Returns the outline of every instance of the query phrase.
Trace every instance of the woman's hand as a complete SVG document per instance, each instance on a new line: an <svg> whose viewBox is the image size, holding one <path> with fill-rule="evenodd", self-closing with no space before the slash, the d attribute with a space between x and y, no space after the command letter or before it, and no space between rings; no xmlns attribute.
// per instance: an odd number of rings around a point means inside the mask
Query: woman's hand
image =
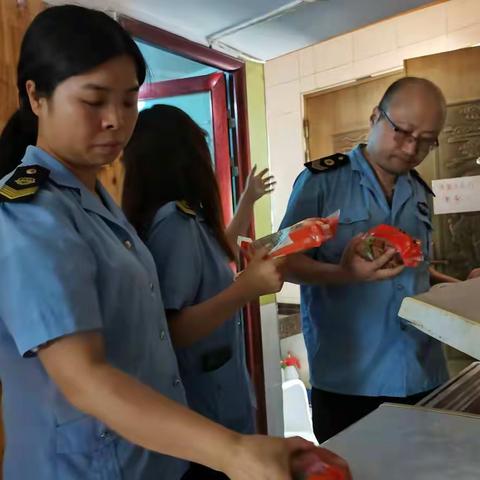
<svg viewBox="0 0 480 480"><path fill-rule="evenodd" d="M238 286L242 291L244 297L249 301L266 294L277 293L283 287L283 276L282 269L285 259L272 259L268 257L268 248L264 247L256 251L252 256L246 268L237 278L236 282Z"/></svg>
<svg viewBox="0 0 480 480"><path fill-rule="evenodd" d="M250 435L248 436L241 436L237 445L236 449L229 458L226 466L223 472L232 480L292 480L291 466L291 459L295 455L312 448L312 444L303 439L298 437L286 439L276 438L257 435Z"/></svg>
<svg viewBox="0 0 480 480"><path fill-rule="evenodd" d="M309 442L299 437L294 437L286 439L256 435L240 437L236 450L227 463L224 472L232 480L294 480L301 471L309 472L309 465L321 463L332 467L337 471L344 473L344 480L352 480L347 463L341 458L332 452L323 448L318 448Z"/></svg>
<svg viewBox="0 0 480 480"><path fill-rule="evenodd" d="M243 192L244 197L254 203L265 195L273 192L276 183L273 176L269 174L269 169L267 168L256 174L256 165L250 172L247 178L244 193Z"/></svg>

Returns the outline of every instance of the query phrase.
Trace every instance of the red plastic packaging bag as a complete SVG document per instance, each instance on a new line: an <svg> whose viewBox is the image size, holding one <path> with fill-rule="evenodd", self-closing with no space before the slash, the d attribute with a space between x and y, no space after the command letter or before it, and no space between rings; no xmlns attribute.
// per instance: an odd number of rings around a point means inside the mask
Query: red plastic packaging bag
<svg viewBox="0 0 480 480"><path fill-rule="evenodd" d="M308 218L282 230L254 241L245 237L239 237L238 242L239 246L247 255L256 250L264 246L270 247L269 254L272 257L281 257L318 247L335 235L339 219L339 211L335 213L326 218Z"/></svg>
<svg viewBox="0 0 480 480"><path fill-rule="evenodd" d="M307 451L303 452L295 458L293 465L293 476L294 480L351 480L351 475L347 463L335 454L320 447L315 449L315 447Z"/></svg>
<svg viewBox="0 0 480 480"><path fill-rule="evenodd" d="M399 229L390 225L382 224L369 230L364 236L360 253L362 257L368 260L374 260L380 256L390 247L395 249L397 253L386 266L386 268L392 268L403 264L408 267L416 267L424 260L421 242Z"/></svg>

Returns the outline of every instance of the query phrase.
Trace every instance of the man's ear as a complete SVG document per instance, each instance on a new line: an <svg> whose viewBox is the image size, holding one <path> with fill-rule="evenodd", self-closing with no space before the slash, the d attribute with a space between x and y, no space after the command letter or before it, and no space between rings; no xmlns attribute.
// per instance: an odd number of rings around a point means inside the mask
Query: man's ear
<svg viewBox="0 0 480 480"><path fill-rule="evenodd" d="M371 127L376 123L377 123L381 116L381 112L378 106L375 106L370 116L370 127Z"/></svg>

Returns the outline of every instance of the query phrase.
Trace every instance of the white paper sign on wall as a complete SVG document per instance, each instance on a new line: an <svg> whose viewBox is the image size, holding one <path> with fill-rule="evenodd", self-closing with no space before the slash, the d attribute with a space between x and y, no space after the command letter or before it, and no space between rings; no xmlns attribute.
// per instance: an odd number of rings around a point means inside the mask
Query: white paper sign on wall
<svg viewBox="0 0 480 480"><path fill-rule="evenodd" d="M467 177L461 177L437 180L433 180L432 184L432 188L435 194L434 201L434 214L445 214L480 211L480 176L469 176Z"/></svg>

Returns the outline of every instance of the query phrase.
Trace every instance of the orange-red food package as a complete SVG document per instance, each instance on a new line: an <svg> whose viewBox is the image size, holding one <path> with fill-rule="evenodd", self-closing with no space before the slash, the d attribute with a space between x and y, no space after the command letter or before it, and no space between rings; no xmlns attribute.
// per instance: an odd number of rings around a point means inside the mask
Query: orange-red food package
<svg viewBox="0 0 480 480"><path fill-rule="evenodd" d="M339 219L339 212L337 212L326 218L308 218L282 230L254 241L245 237L239 237L238 242L241 249L248 254L264 246L269 246L269 255L272 257L280 257L304 251L318 247L335 235Z"/></svg>
<svg viewBox="0 0 480 480"><path fill-rule="evenodd" d="M416 267L424 260L421 242L399 229L390 225L382 224L370 229L365 235L361 247L361 255L368 260L373 260L379 257L389 248L395 248L396 254L386 266L388 268L392 268L402 264L408 267Z"/></svg>
<svg viewBox="0 0 480 480"><path fill-rule="evenodd" d="M350 480L351 478L347 463L342 459L336 455L320 447L316 447L303 452L295 457L292 463L293 473L294 480Z"/></svg>

